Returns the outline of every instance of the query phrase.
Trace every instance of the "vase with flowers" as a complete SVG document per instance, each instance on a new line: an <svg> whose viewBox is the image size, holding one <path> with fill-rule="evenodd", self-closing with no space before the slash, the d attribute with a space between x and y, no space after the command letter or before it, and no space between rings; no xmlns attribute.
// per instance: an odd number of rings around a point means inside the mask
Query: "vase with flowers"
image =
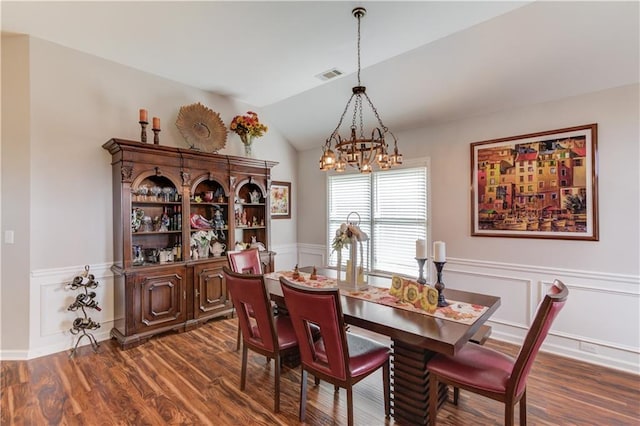
<svg viewBox="0 0 640 426"><path fill-rule="evenodd" d="M208 258L210 249L210 244L212 240L217 240L216 236L212 230L204 231L206 230L200 230L192 234L190 241L190 245L192 249L192 258L196 259L201 258Z"/></svg>
<svg viewBox="0 0 640 426"><path fill-rule="evenodd" d="M252 155L252 145L254 138L261 137L267 132L268 127L261 123L259 121L257 113L249 110L246 115L238 115L233 118L230 126L230 130L238 134L245 147L245 155L251 157Z"/></svg>

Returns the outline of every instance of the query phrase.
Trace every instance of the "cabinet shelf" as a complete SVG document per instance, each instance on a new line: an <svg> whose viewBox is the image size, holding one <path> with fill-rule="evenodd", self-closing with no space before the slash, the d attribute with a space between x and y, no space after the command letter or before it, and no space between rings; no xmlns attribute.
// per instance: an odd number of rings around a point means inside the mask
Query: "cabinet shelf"
<svg viewBox="0 0 640 426"><path fill-rule="evenodd" d="M137 270L144 268L162 267L167 266L176 266L185 265L187 261L173 261L171 262L155 262L157 263L146 262L142 264L138 265L134 264L133 268Z"/></svg>
<svg viewBox="0 0 640 426"><path fill-rule="evenodd" d="M226 207L229 205L225 202L221 202L223 203L217 202L196 202L192 201L189 203L193 206L205 206L209 205L210 206L215 206Z"/></svg>
<svg viewBox="0 0 640 426"><path fill-rule="evenodd" d="M179 234L183 231L179 230L173 230L169 231L153 231L143 232L145 231L139 232L132 232L133 237L137 236L152 235L156 235L175 234Z"/></svg>
<svg viewBox="0 0 640 426"><path fill-rule="evenodd" d="M180 206L183 204L179 201L152 201L146 200L148 201L142 201L132 200L132 204L133 206L144 205L156 206L171 205Z"/></svg>
<svg viewBox="0 0 640 426"><path fill-rule="evenodd" d="M239 230L243 230L260 229L266 229L266 226L236 226L236 229Z"/></svg>

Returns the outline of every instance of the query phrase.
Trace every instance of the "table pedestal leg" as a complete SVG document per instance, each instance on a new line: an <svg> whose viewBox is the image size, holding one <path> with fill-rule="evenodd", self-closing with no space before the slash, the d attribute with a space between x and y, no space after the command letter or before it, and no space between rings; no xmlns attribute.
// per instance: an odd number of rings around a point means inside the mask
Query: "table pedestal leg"
<svg viewBox="0 0 640 426"><path fill-rule="evenodd" d="M400 424L427 425L429 418L429 374L426 368L428 362L436 353L393 339L392 346L392 412L395 422ZM446 401L448 389L446 385L441 384L438 395L438 408Z"/></svg>

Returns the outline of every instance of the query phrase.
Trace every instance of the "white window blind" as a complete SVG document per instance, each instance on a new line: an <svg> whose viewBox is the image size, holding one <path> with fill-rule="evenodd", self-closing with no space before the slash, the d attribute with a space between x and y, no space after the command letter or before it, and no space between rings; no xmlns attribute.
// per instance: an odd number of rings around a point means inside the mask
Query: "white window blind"
<svg viewBox="0 0 640 426"><path fill-rule="evenodd" d="M350 212L357 212L360 216L360 228L369 235L369 259L365 260L366 268L376 272L399 273L413 276L417 276L417 264L415 260L415 240L419 238L427 239L427 175L426 167L414 167L372 173L368 175L359 174L345 175L333 175L328 177L329 220L327 245L330 253L329 265L336 266L337 257L331 246L336 230L346 219ZM343 263L346 256L343 251Z"/></svg>

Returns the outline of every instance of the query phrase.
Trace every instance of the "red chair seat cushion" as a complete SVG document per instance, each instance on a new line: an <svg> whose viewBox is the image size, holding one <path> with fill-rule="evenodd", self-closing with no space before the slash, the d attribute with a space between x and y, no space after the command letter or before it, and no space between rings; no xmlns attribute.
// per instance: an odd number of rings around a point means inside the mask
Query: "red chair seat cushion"
<svg viewBox="0 0 640 426"><path fill-rule="evenodd" d="M275 328L280 351L294 347L298 345L296 335L289 316L278 315L274 317ZM253 337L250 339L256 339L258 342L261 341L259 329L257 325L252 326Z"/></svg>
<svg viewBox="0 0 640 426"><path fill-rule="evenodd" d="M439 354L435 356L428 362L427 367L429 371L443 377L453 380L462 384L492 392L504 393L513 369L514 361L511 357L495 350L474 344L467 344L454 356L450 356Z"/></svg>
<svg viewBox="0 0 640 426"><path fill-rule="evenodd" d="M350 357L349 362L349 367L352 377L357 377L362 375L366 375L377 369L385 363L388 362L390 350L388 346L383 345L368 338L350 333L347 333L347 343Z"/></svg>
<svg viewBox="0 0 640 426"><path fill-rule="evenodd" d="M355 378L359 376L368 374L375 370L388 361L390 351L388 347L378 343L368 338L350 333L346 334L349 353L349 368L351 376ZM323 338L315 342L316 356L324 363L328 362Z"/></svg>

